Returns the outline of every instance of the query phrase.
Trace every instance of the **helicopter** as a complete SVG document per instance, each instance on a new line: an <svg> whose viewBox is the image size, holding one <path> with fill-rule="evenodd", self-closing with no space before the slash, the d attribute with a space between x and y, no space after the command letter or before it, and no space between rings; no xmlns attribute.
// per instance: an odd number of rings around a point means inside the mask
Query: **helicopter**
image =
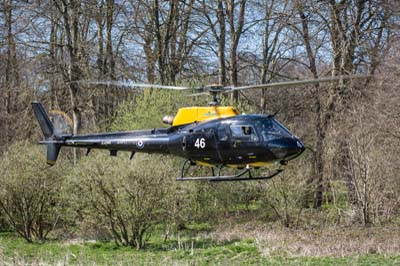
<svg viewBox="0 0 400 266"><path fill-rule="evenodd" d="M275 118L275 114L266 115L254 114L245 115L240 113L234 106L220 106L219 94L242 90L290 87L328 82L336 82L348 79L364 78L364 76L338 76L328 78L283 82L236 87L232 86L212 85L194 88L186 87L145 84L123 81L78 81L82 83L96 85L119 86L131 88L146 88L195 91L192 96L211 94L212 100L208 106L197 106L180 108L175 116L165 116L162 121L170 126L166 128L157 128L153 129L76 135L63 133L53 124L43 106L40 102L31 102L34 112L45 139L39 143L47 146L47 164L54 165L58 157L61 147L86 148L86 156L93 149L109 150L110 156L117 156L118 151L129 151L131 160L137 152L150 153L169 154L185 158L176 181L208 180L212 182L225 181L245 181L269 179L281 173L289 162L301 155L305 149L304 143ZM186 176L190 168L195 165L211 167L211 176ZM262 167L277 169L268 175L254 176L253 171ZM230 175L222 175L224 167L236 169L237 173Z"/></svg>

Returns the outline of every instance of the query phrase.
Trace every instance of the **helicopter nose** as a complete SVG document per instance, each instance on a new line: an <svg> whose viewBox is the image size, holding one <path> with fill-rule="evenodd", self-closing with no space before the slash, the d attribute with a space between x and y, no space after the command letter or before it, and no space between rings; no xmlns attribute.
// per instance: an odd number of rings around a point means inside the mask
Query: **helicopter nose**
<svg viewBox="0 0 400 266"><path fill-rule="evenodd" d="M267 144L268 147L271 151L276 157L278 159L290 160L295 158L299 156L305 149L304 145L298 138L294 137L290 138L281 138L269 141Z"/></svg>

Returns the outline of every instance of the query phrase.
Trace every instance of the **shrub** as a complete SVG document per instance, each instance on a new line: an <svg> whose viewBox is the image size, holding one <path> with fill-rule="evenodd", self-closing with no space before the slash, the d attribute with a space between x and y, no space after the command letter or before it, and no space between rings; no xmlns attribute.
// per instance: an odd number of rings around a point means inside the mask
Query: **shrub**
<svg viewBox="0 0 400 266"><path fill-rule="evenodd" d="M71 187L75 197L75 203L78 208L86 206L84 211L87 221L94 221L98 223L104 223L117 244L135 247L139 250L146 244L147 238L156 225L164 222L168 214L168 200L167 195L172 194L169 190L171 181L171 173L167 165L163 163L162 157L156 158L143 154L136 155L134 160L130 162L127 157L122 155L118 158L111 158L107 155L99 153L93 157L82 160L73 170L71 180Z"/></svg>
<svg viewBox="0 0 400 266"><path fill-rule="evenodd" d="M44 240L50 231L54 229L58 223L62 220L66 204L62 195L63 171L63 164L59 163L55 166L50 168L45 165L43 154L38 146L30 144L26 142L20 142L9 147L8 151L1 157L0 164L0 210L3 214L6 220L15 231L29 242L36 240Z"/></svg>

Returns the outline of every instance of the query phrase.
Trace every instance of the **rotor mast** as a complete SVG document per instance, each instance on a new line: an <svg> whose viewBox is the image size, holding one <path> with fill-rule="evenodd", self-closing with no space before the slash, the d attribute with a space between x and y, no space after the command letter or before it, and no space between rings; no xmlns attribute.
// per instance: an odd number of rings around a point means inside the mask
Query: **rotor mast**
<svg viewBox="0 0 400 266"><path fill-rule="evenodd" d="M211 102L208 104L211 106L216 106L220 105L221 101L221 98L218 97L218 93L219 94L226 90L226 87L223 86L219 84L215 84L207 86L203 89L206 91L208 91L212 98Z"/></svg>

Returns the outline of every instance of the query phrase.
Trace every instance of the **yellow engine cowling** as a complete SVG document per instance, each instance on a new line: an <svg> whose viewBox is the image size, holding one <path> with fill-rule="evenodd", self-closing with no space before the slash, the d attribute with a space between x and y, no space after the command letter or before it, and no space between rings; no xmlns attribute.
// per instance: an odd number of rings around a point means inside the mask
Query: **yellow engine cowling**
<svg viewBox="0 0 400 266"><path fill-rule="evenodd" d="M238 115L239 111L235 108L230 106L210 106L208 107L190 107L180 108L172 123L173 126L177 126L191 123L209 120L234 116Z"/></svg>

